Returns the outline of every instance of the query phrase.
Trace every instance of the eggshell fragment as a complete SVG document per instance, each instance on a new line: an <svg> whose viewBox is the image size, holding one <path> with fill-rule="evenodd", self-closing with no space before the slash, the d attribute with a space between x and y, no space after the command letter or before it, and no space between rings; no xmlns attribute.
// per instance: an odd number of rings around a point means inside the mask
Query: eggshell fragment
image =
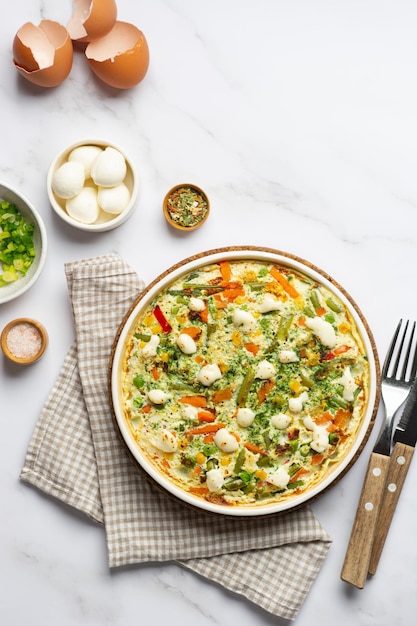
<svg viewBox="0 0 417 626"><path fill-rule="evenodd" d="M102 210L108 213L115 215L120 214L128 205L130 198L130 194L129 190L125 184L122 183L113 187L99 187L97 197L98 203Z"/></svg>
<svg viewBox="0 0 417 626"><path fill-rule="evenodd" d="M73 45L68 32L65 27L58 23L50 20L42 20L38 27L28 21L21 27L16 34L13 41L13 58L14 64L20 74L31 83L44 87L53 87L59 85L70 73L73 62Z"/></svg>
<svg viewBox="0 0 417 626"><path fill-rule="evenodd" d="M98 218L100 210L97 200L97 191L92 187L84 187L77 196L76 196L66 201L66 212L74 219L85 224L93 224Z"/></svg>
<svg viewBox="0 0 417 626"><path fill-rule="evenodd" d="M89 42L93 40L104 36L110 31L116 21L117 15L117 6L115 0L74 0L74 12L67 26L69 32L72 40L79 42Z"/></svg>
<svg viewBox="0 0 417 626"><path fill-rule="evenodd" d="M79 194L84 185L85 179L84 167L81 163L75 162L66 162L59 167L54 174L51 181L51 186L54 193L61 198L68 199L73 197Z"/></svg>
<svg viewBox="0 0 417 626"><path fill-rule="evenodd" d="M86 57L92 70L102 81L115 88L122 89L130 88L142 81L146 74L149 66L149 48L144 34L135 26L126 22L117 21L107 35L88 44L85 51Z"/></svg>
<svg viewBox="0 0 417 626"><path fill-rule="evenodd" d="M91 176L95 184L101 187L112 187L121 183L122 183L126 175L127 169L126 161L122 153L113 147L108 147L99 154L92 164L91 171Z"/></svg>
<svg viewBox="0 0 417 626"><path fill-rule="evenodd" d="M89 146L80 146L72 150L68 156L68 161L81 163L83 165L85 172L85 178L87 179L91 177L91 168L93 163L97 156L101 153L103 149L98 146L91 145Z"/></svg>

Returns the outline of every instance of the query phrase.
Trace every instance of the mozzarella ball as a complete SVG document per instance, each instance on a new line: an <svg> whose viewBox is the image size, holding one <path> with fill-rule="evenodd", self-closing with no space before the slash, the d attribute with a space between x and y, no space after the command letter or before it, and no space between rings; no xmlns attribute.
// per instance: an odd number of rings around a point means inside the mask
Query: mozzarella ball
<svg viewBox="0 0 417 626"><path fill-rule="evenodd" d="M91 168L91 176L95 184L100 187L112 187L121 184L126 176L127 168L125 157L119 150L111 147L106 147L97 157L94 161Z"/></svg>
<svg viewBox="0 0 417 626"><path fill-rule="evenodd" d="M245 332L249 332L254 329L256 325L256 321L254 317L249 312L239 309L235 309L233 313L233 321L234 325L240 328Z"/></svg>
<svg viewBox="0 0 417 626"><path fill-rule="evenodd" d="M276 372L275 368L273 364L266 360L263 360L258 363L255 374L255 377L259 379L264 379L264 380L272 378Z"/></svg>
<svg viewBox="0 0 417 626"><path fill-rule="evenodd" d="M206 475L206 483L208 488L210 492L214 492L219 490L222 486L224 481L222 473L220 469L216 468L208 471Z"/></svg>
<svg viewBox="0 0 417 626"><path fill-rule="evenodd" d="M73 149L70 153L68 157L68 161L73 162L71 161L77 162L83 165L85 173L85 178L87 179L91 177L91 168L93 163L97 157L103 150L100 146L90 145L88 146L80 146Z"/></svg>
<svg viewBox="0 0 417 626"><path fill-rule="evenodd" d="M85 175L84 168L79 162L66 162L59 167L52 176L51 183L51 188L56 195L63 199L69 199L74 197L79 194L83 187L85 180Z"/></svg>
<svg viewBox="0 0 417 626"><path fill-rule="evenodd" d="M308 397L307 391L302 393L298 397L290 398L288 402L288 404L289 408L292 413L299 413L302 411L304 403L307 401Z"/></svg>
<svg viewBox="0 0 417 626"><path fill-rule="evenodd" d="M217 447L222 451L228 453L236 451L239 445L235 437L225 428L220 428L216 433L214 437L214 442Z"/></svg>
<svg viewBox="0 0 417 626"><path fill-rule="evenodd" d="M191 297L189 301L189 309L193 311L199 312L204 311L206 305L203 299L195 297Z"/></svg>
<svg viewBox="0 0 417 626"><path fill-rule="evenodd" d="M268 293L264 297L258 306L258 310L262 313L266 313L271 312L276 310L280 310L284 307L281 301L275 299L272 295Z"/></svg>
<svg viewBox="0 0 417 626"><path fill-rule="evenodd" d="M160 340L159 336L157 335L152 335L150 339L145 345L142 349L142 355L146 358L152 357L156 355L158 346L159 346Z"/></svg>
<svg viewBox="0 0 417 626"><path fill-rule="evenodd" d="M292 420L292 418L284 413L278 413L280 414L273 415L270 420L271 425L278 429L284 429L288 427Z"/></svg>
<svg viewBox="0 0 417 626"><path fill-rule="evenodd" d="M181 333L178 337L176 341L177 345L184 354L192 354L196 352L197 348L195 341L192 337L185 333Z"/></svg>
<svg viewBox="0 0 417 626"><path fill-rule="evenodd" d="M318 338L323 345L331 349L335 347L337 340L334 328L331 324L322 318L318 316L306 319L306 326L311 329Z"/></svg>
<svg viewBox="0 0 417 626"><path fill-rule="evenodd" d="M312 449L318 453L323 453L329 446L329 434L326 428L319 426L315 426L313 433L313 439L310 445Z"/></svg>
<svg viewBox="0 0 417 626"><path fill-rule="evenodd" d="M288 363L296 362L300 361L295 351L291 350L281 350L279 353L278 357L280 362L283 363Z"/></svg>
<svg viewBox="0 0 417 626"><path fill-rule="evenodd" d="M154 441L155 447L164 452L169 453L174 453L177 449L177 440L175 435L171 432L167 430L164 430L159 433Z"/></svg>
<svg viewBox="0 0 417 626"><path fill-rule="evenodd" d="M204 366L203 366L198 374L197 378L199 382L205 386L209 386L215 382L216 380L220 379L222 375L220 370L217 364L209 364Z"/></svg>
<svg viewBox="0 0 417 626"><path fill-rule="evenodd" d="M255 414L251 409L247 408L238 408L236 416L236 420L239 426L244 427L248 427L253 423L255 416Z"/></svg>
<svg viewBox="0 0 417 626"><path fill-rule="evenodd" d="M110 187L98 187L98 203L102 210L110 214L117 215L123 212L129 204L130 198L130 192L127 186L123 183Z"/></svg>
<svg viewBox="0 0 417 626"><path fill-rule="evenodd" d="M275 485L276 487L281 488L285 488L289 482L290 476L284 466L280 466L273 474L269 476L268 481Z"/></svg>
<svg viewBox="0 0 417 626"><path fill-rule="evenodd" d="M99 216L100 210L97 201L97 193L95 189L91 187L83 187L76 197L71 198L66 201L66 210L69 216L82 223L91 224L95 222Z"/></svg>
<svg viewBox="0 0 417 626"><path fill-rule="evenodd" d="M148 398L153 404L162 405L168 400L169 396L168 394L163 391L159 389L153 389L148 392Z"/></svg>

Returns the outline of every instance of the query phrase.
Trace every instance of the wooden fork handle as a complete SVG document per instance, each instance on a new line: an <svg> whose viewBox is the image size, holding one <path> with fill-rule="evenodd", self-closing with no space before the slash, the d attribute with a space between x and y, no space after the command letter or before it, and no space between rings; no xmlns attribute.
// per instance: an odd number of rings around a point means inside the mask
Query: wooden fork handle
<svg viewBox="0 0 417 626"><path fill-rule="evenodd" d="M373 539L378 519L378 514L384 489L385 479L390 457L372 452L370 458L349 541L341 574L341 579L361 589L364 587L369 568Z"/></svg>
<svg viewBox="0 0 417 626"><path fill-rule="evenodd" d="M414 452L414 448L405 444L397 442L393 449L388 467L385 482L385 486L379 512L378 523L374 538L368 572L375 575L380 558L391 523L408 471Z"/></svg>

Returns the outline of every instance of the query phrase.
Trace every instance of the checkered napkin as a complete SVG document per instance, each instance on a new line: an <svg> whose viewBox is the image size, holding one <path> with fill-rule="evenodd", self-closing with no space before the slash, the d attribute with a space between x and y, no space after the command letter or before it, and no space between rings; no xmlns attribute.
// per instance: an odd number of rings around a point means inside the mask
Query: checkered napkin
<svg viewBox="0 0 417 626"><path fill-rule="evenodd" d="M148 562L173 561L247 598L275 615L288 619L294 619L316 576L332 542L309 508L305 507L281 516L268 516L258 519L229 519L194 511L174 501L154 487L134 465L115 431L108 402L108 376L109 357L117 329L127 310L144 285L135 272L115 253L70 263L65 267L76 332L76 342L69 351L36 425L21 474L21 479L83 512L105 526L109 567Z"/></svg>

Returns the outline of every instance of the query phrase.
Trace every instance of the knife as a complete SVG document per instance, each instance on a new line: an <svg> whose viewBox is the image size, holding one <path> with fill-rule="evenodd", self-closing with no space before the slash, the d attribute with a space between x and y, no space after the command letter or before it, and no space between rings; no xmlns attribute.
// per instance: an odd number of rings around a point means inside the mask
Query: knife
<svg viewBox="0 0 417 626"><path fill-rule="evenodd" d="M387 469L383 496L380 506L377 521L377 526L373 542L368 572L373 575L376 571L385 542L408 471L413 457L417 439L417 385L414 384L400 420L394 432L393 439L394 446L392 451Z"/></svg>

